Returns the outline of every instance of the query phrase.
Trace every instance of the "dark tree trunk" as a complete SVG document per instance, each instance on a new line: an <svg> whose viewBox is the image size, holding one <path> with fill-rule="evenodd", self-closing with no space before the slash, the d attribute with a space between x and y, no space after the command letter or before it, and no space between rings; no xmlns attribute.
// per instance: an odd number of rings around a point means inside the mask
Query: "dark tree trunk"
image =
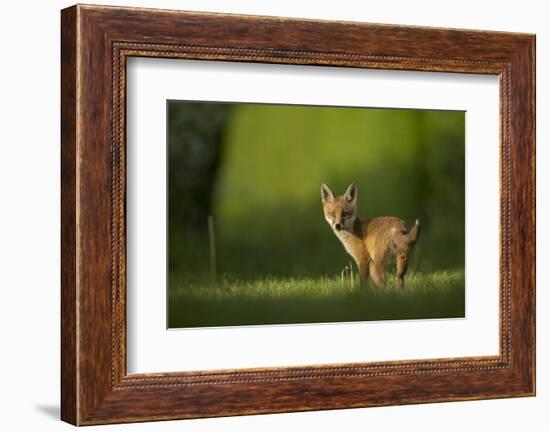
<svg viewBox="0 0 550 431"><path fill-rule="evenodd" d="M169 212L170 226L176 225L197 233L207 231L208 216L212 213L212 203L216 178L221 159L224 132L232 104L217 104L194 102L170 101L168 105L168 124Z"/></svg>

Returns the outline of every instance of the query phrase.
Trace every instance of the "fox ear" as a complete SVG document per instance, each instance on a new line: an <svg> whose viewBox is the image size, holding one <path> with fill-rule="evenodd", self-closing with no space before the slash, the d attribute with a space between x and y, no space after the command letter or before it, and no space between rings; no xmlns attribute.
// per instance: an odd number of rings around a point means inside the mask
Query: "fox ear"
<svg viewBox="0 0 550 431"><path fill-rule="evenodd" d="M327 185L323 183L321 186L321 191L322 201L325 202L331 201L334 200L334 195L330 188Z"/></svg>
<svg viewBox="0 0 550 431"><path fill-rule="evenodd" d="M346 191L344 195L346 201L351 203L355 201L357 196L357 188L354 182L353 184L350 184Z"/></svg>

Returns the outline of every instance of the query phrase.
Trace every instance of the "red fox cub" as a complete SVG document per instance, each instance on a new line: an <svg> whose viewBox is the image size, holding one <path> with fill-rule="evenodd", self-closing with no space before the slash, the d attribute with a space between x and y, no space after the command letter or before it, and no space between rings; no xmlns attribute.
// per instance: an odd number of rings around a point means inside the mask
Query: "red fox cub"
<svg viewBox="0 0 550 431"><path fill-rule="evenodd" d="M396 281L399 288L404 288L404 276L407 270L409 255L419 236L420 228L418 218L413 226L408 232L405 223L402 219L395 217L380 217L367 220L362 220L356 217L357 188L353 182L342 196L336 196L326 184L321 184L321 192L324 214L327 221L347 251L353 258L358 266L361 286L366 287L369 275L378 289L384 287L386 279L385 270L390 259L395 255L396 261Z"/></svg>

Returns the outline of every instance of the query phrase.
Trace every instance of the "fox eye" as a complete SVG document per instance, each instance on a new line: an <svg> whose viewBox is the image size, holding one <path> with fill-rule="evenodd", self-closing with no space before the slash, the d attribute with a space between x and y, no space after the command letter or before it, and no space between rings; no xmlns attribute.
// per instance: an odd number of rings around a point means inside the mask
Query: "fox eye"
<svg viewBox="0 0 550 431"><path fill-rule="evenodd" d="M349 215L349 213L344 211L343 213L342 211L342 217L348 217Z"/></svg>

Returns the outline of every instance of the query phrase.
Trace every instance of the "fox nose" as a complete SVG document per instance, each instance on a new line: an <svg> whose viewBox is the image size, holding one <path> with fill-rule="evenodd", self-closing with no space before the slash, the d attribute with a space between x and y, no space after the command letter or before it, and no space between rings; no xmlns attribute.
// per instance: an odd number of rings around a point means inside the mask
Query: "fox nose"
<svg viewBox="0 0 550 431"><path fill-rule="evenodd" d="M338 224L335 224L335 229L337 230L341 230L342 226L340 223L336 223Z"/></svg>

